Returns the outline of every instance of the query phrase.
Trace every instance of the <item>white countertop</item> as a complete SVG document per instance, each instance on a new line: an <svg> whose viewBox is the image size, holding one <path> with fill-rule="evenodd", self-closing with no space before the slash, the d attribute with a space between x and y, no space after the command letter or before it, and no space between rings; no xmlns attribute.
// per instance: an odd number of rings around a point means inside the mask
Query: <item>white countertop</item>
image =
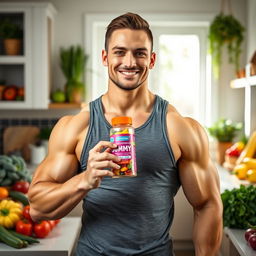
<svg viewBox="0 0 256 256"><path fill-rule="evenodd" d="M0 243L0 255L3 256L62 256L67 256L71 255L74 246L81 227L81 217L64 217L61 221L51 232L47 237L42 239L37 239L41 242L38 244L30 244L27 248L17 249L10 247L4 243Z"/></svg>
<svg viewBox="0 0 256 256"><path fill-rule="evenodd" d="M251 184L249 181L245 180L240 180L236 177L237 176L233 174L232 175L230 171L221 166L216 164L217 169L219 174L220 180L220 192L223 193L225 189L230 190L231 190L234 188L239 188L241 184L245 185L249 185Z"/></svg>
<svg viewBox="0 0 256 256"><path fill-rule="evenodd" d="M227 236L228 236L232 243L235 247L238 252L241 256L256 256L256 251L251 248L247 243L247 242L244 237L245 230L239 229L235 229L225 228L224 231Z"/></svg>

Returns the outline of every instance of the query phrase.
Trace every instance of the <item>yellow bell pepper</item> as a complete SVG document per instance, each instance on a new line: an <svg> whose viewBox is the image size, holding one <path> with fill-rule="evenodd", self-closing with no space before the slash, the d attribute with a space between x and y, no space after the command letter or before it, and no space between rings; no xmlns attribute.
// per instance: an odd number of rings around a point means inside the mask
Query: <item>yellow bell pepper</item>
<svg viewBox="0 0 256 256"><path fill-rule="evenodd" d="M247 168L246 164L240 164L236 166L235 166L233 170L233 172L238 178L242 180L242 179L246 179L246 176L248 168Z"/></svg>
<svg viewBox="0 0 256 256"><path fill-rule="evenodd" d="M9 200L5 199L0 202L0 225L1 225L7 228L13 228L18 220L21 218L22 212L22 206L18 203L14 202L13 200Z"/></svg>
<svg viewBox="0 0 256 256"><path fill-rule="evenodd" d="M251 169L247 171L247 177L248 181L250 181L252 183L256 183L256 169Z"/></svg>

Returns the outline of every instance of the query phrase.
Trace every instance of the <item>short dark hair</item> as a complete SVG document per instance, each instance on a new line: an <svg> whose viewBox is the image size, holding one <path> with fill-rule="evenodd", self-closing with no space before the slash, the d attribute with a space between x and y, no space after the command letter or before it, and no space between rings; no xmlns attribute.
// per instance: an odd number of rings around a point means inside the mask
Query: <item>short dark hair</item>
<svg viewBox="0 0 256 256"><path fill-rule="evenodd" d="M153 36L151 30L150 30L148 22L142 18L142 17L137 14L129 12L127 13L117 17L111 21L107 28L105 36L105 48L106 52L108 49L109 40L113 32L118 29L124 29L126 28L136 30L142 30L146 32L150 41L151 41L151 50L153 50Z"/></svg>

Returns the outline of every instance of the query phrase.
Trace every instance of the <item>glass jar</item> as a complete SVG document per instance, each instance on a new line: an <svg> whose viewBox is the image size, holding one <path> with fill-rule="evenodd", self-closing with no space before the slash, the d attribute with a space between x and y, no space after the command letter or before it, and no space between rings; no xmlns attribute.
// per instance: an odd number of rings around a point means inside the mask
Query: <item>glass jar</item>
<svg viewBox="0 0 256 256"><path fill-rule="evenodd" d="M132 125L132 117L122 116L120 117L116 117L111 120L112 124L112 128L110 130L110 141L116 144L117 148L112 150L112 153L116 155L121 158L121 162L116 163L121 166L120 169L113 169L114 174L113 178L126 177L133 177L137 176L136 156L135 147L135 131Z"/></svg>

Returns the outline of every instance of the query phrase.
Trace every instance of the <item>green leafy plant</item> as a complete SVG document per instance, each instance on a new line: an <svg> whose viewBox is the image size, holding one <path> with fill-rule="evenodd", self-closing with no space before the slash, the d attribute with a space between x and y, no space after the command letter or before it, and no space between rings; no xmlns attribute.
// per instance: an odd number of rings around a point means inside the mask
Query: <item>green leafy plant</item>
<svg viewBox="0 0 256 256"><path fill-rule="evenodd" d="M6 20L0 21L0 37L6 39L21 39L23 36L23 32L19 25L13 23L8 19L4 19Z"/></svg>
<svg viewBox="0 0 256 256"><path fill-rule="evenodd" d="M227 45L229 58L229 62L234 64L237 72L240 68L240 64L241 44L244 39L244 33L245 29L237 19L232 15L224 15L223 13L219 13L214 19L210 26L208 38L209 40L209 49L212 56L212 59L215 77L218 78L219 76L219 68L221 64L222 52L223 45Z"/></svg>
<svg viewBox="0 0 256 256"><path fill-rule="evenodd" d="M68 48L61 48L60 51L61 68L67 80L67 82L65 86L66 95L69 102L73 102L80 101L84 94L84 84L82 81L84 71L86 63L86 62L88 58L87 54L86 56L82 47L78 45L79 46L72 46ZM76 100L77 95L79 95L79 99Z"/></svg>
<svg viewBox="0 0 256 256"><path fill-rule="evenodd" d="M215 138L220 142L232 142L235 137L237 134L237 132L241 130L243 126L241 122L237 123L233 123L230 119L220 119L220 120L214 123L212 127L208 127L207 130L208 130L210 135Z"/></svg>
<svg viewBox="0 0 256 256"><path fill-rule="evenodd" d="M223 203L223 225L232 228L237 228L246 229L252 225L256 226L256 187L252 185L248 186L240 185L240 188L235 188L231 190L226 190L221 194L221 198Z"/></svg>

